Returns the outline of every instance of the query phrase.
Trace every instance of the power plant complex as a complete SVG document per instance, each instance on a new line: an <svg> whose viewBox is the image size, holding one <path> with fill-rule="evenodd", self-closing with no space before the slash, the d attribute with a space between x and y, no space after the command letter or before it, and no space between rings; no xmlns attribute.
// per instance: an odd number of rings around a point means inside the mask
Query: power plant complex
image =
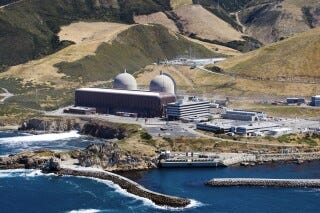
<svg viewBox="0 0 320 213"><path fill-rule="evenodd" d="M118 75L114 78L113 88L110 89L106 88L81 88L76 90L75 95L75 107L86 107L95 108L97 113L114 114L128 113L140 117L160 117L165 116L165 108L168 103L172 103L176 101L176 85L174 80L168 75L162 72L150 82L149 90L138 90L136 79L130 74L125 71L125 72Z"/></svg>

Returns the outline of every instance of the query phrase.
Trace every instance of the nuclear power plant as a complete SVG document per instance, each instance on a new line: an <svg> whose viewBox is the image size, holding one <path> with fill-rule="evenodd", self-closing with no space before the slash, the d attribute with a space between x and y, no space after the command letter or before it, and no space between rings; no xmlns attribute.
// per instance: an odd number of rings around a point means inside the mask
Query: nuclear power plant
<svg viewBox="0 0 320 213"><path fill-rule="evenodd" d="M165 115L165 108L168 103L176 102L176 84L172 77L162 72L150 82L149 90L138 90L136 79L130 74L125 71L125 72L116 76L113 83L113 88L80 88L75 91L75 107L84 107L95 108L97 113L112 114L116 114L127 113L134 114L139 117L161 117Z"/></svg>

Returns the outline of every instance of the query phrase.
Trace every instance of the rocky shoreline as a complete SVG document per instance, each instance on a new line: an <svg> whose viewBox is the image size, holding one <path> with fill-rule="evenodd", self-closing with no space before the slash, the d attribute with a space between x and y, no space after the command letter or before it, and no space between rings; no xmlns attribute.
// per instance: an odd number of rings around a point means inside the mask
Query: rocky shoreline
<svg viewBox="0 0 320 213"><path fill-rule="evenodd" d="M290 188L294 187L301 188L320 188L320 179L273 179L253 178L215 178L204 184L206 185L215 187L219 187L240 186L248 186L267 187L283 187Z"/></svg>

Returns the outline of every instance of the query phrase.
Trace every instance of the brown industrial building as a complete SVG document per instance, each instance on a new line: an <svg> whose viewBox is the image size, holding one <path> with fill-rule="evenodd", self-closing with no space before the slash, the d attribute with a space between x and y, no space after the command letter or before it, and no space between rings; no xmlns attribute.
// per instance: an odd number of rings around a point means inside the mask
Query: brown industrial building
<svg viewBox="0 0 320 213"><path fill-rule="evenodd" d="M75 96L75 105L78 106L90 107L94 107L98 113L115 114L121 112L136 113L140 117L160 117L164 115L165 111L165 106L169 103L175 102L176 98L175 94L160 92L147 91L135 90L113 89L87 88L76 89Z"/></svg>

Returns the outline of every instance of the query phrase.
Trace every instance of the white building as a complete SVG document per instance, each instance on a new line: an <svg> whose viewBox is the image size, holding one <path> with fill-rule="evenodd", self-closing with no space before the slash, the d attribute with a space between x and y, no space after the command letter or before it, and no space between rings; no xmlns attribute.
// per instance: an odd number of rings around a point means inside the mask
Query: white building
<svg viewBox="0 0 320 213"><path fill-rule="evenodd" d="M228 120L224 122L218 122L212 123L214 122L198 123L197 125L197 129L208 131L215 133L219 133L219 134L231 132L237 134L247 136L263 136L265 133L270 131L276 128L279 128L279 124L274 123L270 122L258 122L250 123L252 122L234 121Z"/></svg>
<svg viewBox="0 0 320 213"><path fill-rule="evenodd" d="M235 110L227 110L225 114L224 114L221 116L225 119L237 120L246 121L261 121L266 120L266 115L262 112L251 111Z"/></svg>
<svg viewBox="0 0 320 213"><path fill-rule="evenodd" d="M167 106L166 110L168 119L173 120L171 119L191 118L197 118L210 116L209 115L210 102L205 100L194 99L191 101L179 100L176 102L167 104Z"/></svg>
<svg viewBox="0 0 320 213"><path fill-rule="evenodd" d="M275 128L278 128L279 126L279 124L271 123L267 122L255 123L257 122L247 125L243 125L235 127L234 128L232 131L234 131L234 133L241 135L258 135L260 131L260 133L264 132L268 132Z"/></svg>

